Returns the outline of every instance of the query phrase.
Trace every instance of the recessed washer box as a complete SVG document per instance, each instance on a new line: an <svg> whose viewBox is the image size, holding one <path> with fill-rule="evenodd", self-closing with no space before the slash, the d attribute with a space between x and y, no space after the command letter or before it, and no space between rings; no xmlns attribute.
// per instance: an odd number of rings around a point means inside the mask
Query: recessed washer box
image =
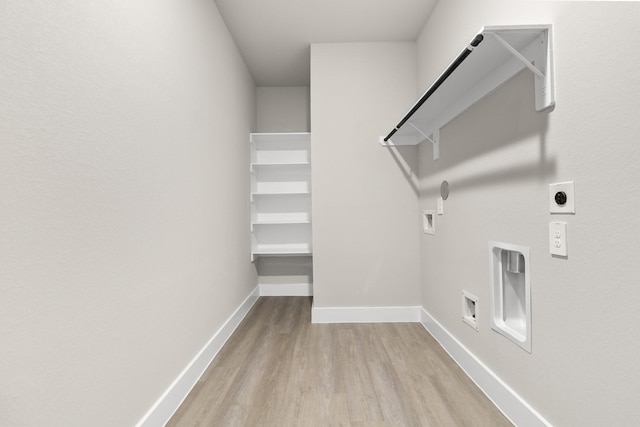
<svg viewBox="0 0 640 427"><path fill-rule="evenodd" d="M492 329L518 345L531 354L531 309L530 254L529 247L500 242L490 241L489 245L491 272L491 321Z"/></svg>

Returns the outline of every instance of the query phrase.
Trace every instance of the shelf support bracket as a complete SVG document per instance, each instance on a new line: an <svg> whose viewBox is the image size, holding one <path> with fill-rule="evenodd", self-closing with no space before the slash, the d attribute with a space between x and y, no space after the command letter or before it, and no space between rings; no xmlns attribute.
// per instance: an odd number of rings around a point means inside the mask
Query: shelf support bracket
<svg viewBox="0 0 640 427"><path fill-rule="evenodd" d="M427 140L432 143L433 153L433 159L438 160L440 156L440 142L439 127L436 128L431 135L428 135L410 121L406 122L412 127L419 133Z"/></svg>
<svg viewBox="0 0 640 427"><path fill-rule="evenodd" d="M519 60L531 71L537 76L541 78L545 78L545 74L536 67L526 58L501 37L497 33L491 32L492 36L502 45L513 55Z"/></svg>

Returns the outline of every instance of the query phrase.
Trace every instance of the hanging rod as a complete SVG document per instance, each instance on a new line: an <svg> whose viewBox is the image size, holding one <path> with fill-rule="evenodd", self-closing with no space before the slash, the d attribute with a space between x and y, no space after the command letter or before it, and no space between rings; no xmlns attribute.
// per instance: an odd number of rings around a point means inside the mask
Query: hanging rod
<svg viewBox="0 0 640 427"><path fill-rule="evenodd" d="M484 38L483 34L478 34L465 49L455 60L442 74L433 84L429 89L388 135L384 138L384 142L387 142L411 117L428 99L456 69L472 52L483 40Z"/></svg>

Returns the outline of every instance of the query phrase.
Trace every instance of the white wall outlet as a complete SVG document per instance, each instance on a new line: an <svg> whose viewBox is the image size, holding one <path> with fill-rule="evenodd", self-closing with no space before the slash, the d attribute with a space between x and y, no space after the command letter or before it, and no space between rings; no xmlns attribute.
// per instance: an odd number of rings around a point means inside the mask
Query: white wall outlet
<svg viewBox="0 0 640 427"><path fill-rule="evenodd" d="M435 234L435 215L433 210L424 210L422 213L422 228L424 233L429 234Z"/></svg>
<svg viewBox="0 0 640 427"><path fill-rule="evenodd" d="M438 197L437 202L437 214L439 215L443 215L444 211L443 203L443 199L442 197Z"/></svg>
<svg viewBox="0 0 640 427"><path fill-rule="evenodd" d="M573 181L568 181L570 182L554 183L549 185L549 193L550 213L571 214L575 214L575 190Z"/></svg>
<svg viewBox="0 0 640 427"><path fill-rule="evenodd" d="M549 222L549 243L550 253L554 255L566 257L568 256L567 240L567 222Z"/></svg>

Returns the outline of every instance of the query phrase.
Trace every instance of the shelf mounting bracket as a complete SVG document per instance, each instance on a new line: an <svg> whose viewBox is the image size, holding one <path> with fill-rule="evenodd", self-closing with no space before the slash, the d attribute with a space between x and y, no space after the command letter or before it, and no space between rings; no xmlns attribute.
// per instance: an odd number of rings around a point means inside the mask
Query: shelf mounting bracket
<svg viewBox="0 0 640 427"><path fill-rule="evenodd" d="M541 78L545 78L545 74L536 67L506 41L495 32L490 32L495 39L503 46L513 55L519 60L531 71L537 76Z"/></svg>
<svg viewBox="0 0 640 427"><path fill-rule="evenodd" d="M440 138L439 127L436 128L430 136L425 133L413 123L410 120L406 122L412 127L427 140L432 143L433 153L433 159L438 160L440 156Z"/></svg>
<svg viewBox="0 0 640 427"><path fill-rule="evenodd" d="M383 146L390 147L405 145L417 145L426 140L432 143L434 160L439 158L440 129L522 71L528 69L533 75L535 102L535 110L539 112L551 112L555 107L555 96L552 25L510 25L483 27L473 40L453 61L424 93L392 130L384 137L380 137L379 143ZM444 84L450 78L452 83Z"/></svg>

